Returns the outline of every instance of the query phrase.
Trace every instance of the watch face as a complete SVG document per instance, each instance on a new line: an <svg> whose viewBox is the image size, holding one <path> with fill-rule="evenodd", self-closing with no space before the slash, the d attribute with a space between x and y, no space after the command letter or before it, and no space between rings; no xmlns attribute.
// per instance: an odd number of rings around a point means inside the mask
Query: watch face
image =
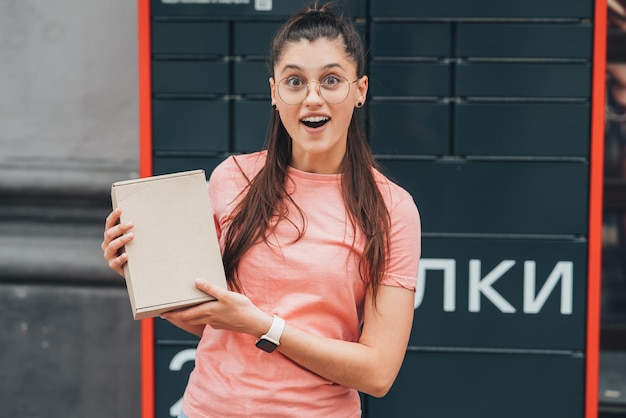
<svg viewBox="0 0 626 418"><path fill-rule="evenodd" d="M256 346L260 349L269 353L273 352L277 347L277 345L269 341L262 338L256 342Z"/></svg>

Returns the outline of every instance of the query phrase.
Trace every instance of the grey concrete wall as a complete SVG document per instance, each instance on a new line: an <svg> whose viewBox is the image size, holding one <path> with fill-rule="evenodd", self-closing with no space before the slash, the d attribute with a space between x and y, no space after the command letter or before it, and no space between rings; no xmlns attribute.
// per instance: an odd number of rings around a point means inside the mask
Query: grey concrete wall
<svg viewBox="0 0 626 418"><path fill-rule="evenodd" d="M0 119L3 128L0 137L2 148L1 160L11 159L74 162L78 161L132 165L136 162L137 69L136 60L136 2L132 0L83 1L75 0L3 0L0 4Z"/></svg>
<svg viewBox="0 0 626 418"><path fill-rule="evenodd" d="M137 116L137 21L136 0L81 1L75 0L1 0L0 5L0 416L56 417L139 417L140 402L139 353L139 324L133 320L123 279L108 270L100 251L104 218L110 209L109 189L112 182L137 176L138 135Z"/></svg>

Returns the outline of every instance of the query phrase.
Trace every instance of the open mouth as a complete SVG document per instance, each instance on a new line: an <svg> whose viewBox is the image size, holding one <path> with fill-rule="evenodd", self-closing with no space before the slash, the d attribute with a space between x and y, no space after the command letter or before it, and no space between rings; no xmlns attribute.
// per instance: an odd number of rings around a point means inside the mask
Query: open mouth
<svg viewBox="0 0 626 418"><path fill-rule="evenodd" d="M322 116L315 116L313 117L308 117L301 120L302 123L306 126L310 128L318 128L326 124L330 119L330 118Z"/></svg>

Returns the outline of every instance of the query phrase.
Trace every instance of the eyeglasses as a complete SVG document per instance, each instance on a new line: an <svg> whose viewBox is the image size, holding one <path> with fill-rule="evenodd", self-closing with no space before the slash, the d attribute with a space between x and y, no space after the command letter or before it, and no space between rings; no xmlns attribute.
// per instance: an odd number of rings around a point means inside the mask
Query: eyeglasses
<svg viewBox="0 0 626 418"><path fill-rule="evenodd" d="M306 98L309 93L309 85L312 83L318 83L318 93L323 100L330 104L339 104L346 100L350 91L350 85L358 81L358 79L351 82L347 79L343 77L334 75L329 75L320 80L314 80L307 82L301 78L296 76L290 76L280 80L277 86L278 94L282 101L288 105L297 105L302 103Z"/></svg>

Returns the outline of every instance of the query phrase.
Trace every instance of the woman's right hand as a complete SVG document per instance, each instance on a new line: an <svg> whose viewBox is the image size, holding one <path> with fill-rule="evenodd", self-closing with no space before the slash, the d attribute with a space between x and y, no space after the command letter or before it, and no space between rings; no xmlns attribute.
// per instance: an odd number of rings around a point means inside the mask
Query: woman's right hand
<svg viewBox="0 0 626 418"><path fill-rule="evenodd" d="M134 236L132 232L128 232L133 228L132 222L127 222L123 224L119 223L120 217L122 212L119 207L110 213L106 219L105 224L104 239L101 245L104 257L107 261L110 268L119 274L124 277L123 265L128 261L128 256L123 247L130 242Z"/></svg>

